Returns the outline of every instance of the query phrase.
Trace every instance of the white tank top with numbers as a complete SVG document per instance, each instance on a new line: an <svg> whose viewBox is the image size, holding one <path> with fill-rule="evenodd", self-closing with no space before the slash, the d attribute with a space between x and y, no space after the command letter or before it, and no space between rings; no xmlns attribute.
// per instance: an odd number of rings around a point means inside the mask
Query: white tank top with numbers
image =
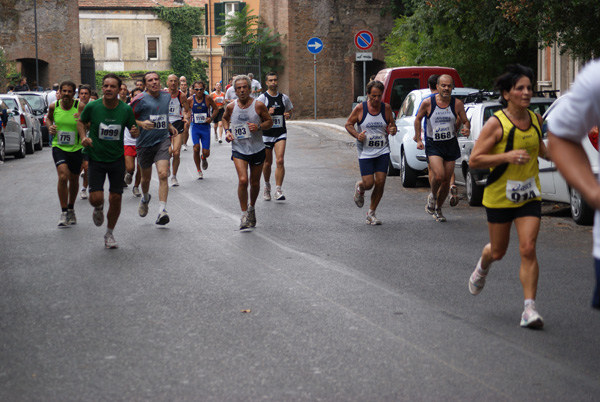
<svg viewBox="0 0 600 402"><path fill-rule="evenodd" d="M182 105L180 99L181 92L179 91L176 97L171 96L170 102L169 105L169 122L172 123L179 120L182 120L183 115L182 110L183 110Z"/></svg>
<svg viewBox="0 0 600 402"><path fill-rule="evenodd" d="M388 123L385 117L385 105L382 101L380 111L377 115L373 115L368 112L367 102L363 102L363 117L358 126L358 132L366 131L366 138L364 142L357 141L358 159L369 159L378 157L389 153L389 145L386 130Z"/></svg>
<svg viewBox="0 0 600 402"><path fill-rule="evenodd" d="M240 108L236 99L234 107L231 117L230 126L234 139L232 143L232 150L241 153L239 154L250 155L255 154L261 151L265 148L262 136L262 129L251 133L247 123L253 123L260 126L261 121L260 116L256 113L255 106L256 99L253 99L251 105L244 109Z"/></svg>
<svg viewBox="0 0 600 402"><path fill-rule="evenodd" d="M455 98L452 96L450 103L445 109L438 106L435 100L437 96L431 96L431 105L432 109L427 119L427 135L428 139L432 139L434 141L444 141L452 139L455 135L455 124L456 120L455 103Z"/></svg>

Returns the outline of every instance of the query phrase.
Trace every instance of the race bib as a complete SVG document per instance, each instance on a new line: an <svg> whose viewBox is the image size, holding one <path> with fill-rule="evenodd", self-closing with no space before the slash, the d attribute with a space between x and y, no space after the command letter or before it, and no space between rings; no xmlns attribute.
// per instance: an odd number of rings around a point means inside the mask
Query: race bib
<svg viewBox="0 0 600 402"><path fill-rule="evenodd" d="M112 141L116 141L120 140L121 126L116 124L107 125L103 123L100 123L98 137L102 140Z"/></svg>
<svg viewBox="0 0 600 402"><path fill-rule="evenodd" d="M451 126L438 126L432 134L432 137L434 141L443 141L452 139L454 135L453 131Z"/></svg>
<svg viewBox="0 0 600 402"><path fill-rule="evenodd" d="M200 124L204 123L207 118L207 113L194 113L194 123L199 124Z"/></svg>
<svg viewBox="0 0 600 402"><path fill-rule="evenodd" d="M284 117L281 115L273 115L272 118L273 124L272 128L282 128L283 126Z"/></svg>
<svg viewBox="0 0 600 402"><path fill-rule="evenodd" d="M58 144L61 145L74 145L75 143L75 138L76 134L75 132L65 131L58 131L57 136Z"/></svg>
<svg viewBox="0 0 600 402"><path fill-rule="evenodd" d="M533 177L525 181L517 181L507 180L506 191L506 196L511 202L517 203L533 199L538 197L541 195L540 191L537 187L535 177Z"/></svg>
<svg viewBox="0 0 600 402"><path fill-rule="evenodd" d="M240 125L233 125L232 128L232 132L235 138L239 140L243 139L247 139L251 137L251 133L249 128L247 124L244 124Z"/></svg>
<svg viewBox="0 0 600 402"><path fill-rule="evenodd" d="M150 115L148 119L154 123L154 129L167 129L168 127L167 116L165 115Z"/></svg>
<svg viewBox="0 0 600 402"><path fill-rule="evenodd" d="M365 144L366 147L371 148L383 148L386 144L385 134L369 134L366 139Z"/></svg>
<svg viewBox="0 0 600 402"><path fill-rule="evenodd" d="M215 100L216 103L222 103L224 102L224 98L221 96L222 97L217 97Z"/></svg>

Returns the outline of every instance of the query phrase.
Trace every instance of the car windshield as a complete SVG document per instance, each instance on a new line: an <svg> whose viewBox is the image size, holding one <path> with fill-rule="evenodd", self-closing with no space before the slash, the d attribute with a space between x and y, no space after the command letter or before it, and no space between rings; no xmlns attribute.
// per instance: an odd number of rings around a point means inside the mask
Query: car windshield
<svg viewBox="0 0 600 402"><path fill-rule="evenodd" d="M18 106L16 101L12 99L8 98L9 99L3 99L3 100L6 104L9 109L18 109Z"/></svg>
<svg viewBox="0 0 600 402"><path fill-rule="evenodd" d="M24 95L24 96L34 110L43 110L45 107L41 96L31 95Z"/></svg>

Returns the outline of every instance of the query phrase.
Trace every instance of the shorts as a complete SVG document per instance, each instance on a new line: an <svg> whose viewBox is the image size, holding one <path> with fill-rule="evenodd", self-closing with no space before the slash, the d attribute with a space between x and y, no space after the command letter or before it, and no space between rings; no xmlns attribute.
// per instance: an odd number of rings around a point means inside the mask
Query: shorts
<svg viewBox="0 0 600 402"><path fill-rule="evenodd" d="M169 136L161 142L149 147L136 147L136 150L139 164L142 169L150 168L154 162L155 163L161 160L170 160L170 156L169 149L171 142Z"/></svg>
<svg viewBox="0 0 600 402"><path fill-rule="evenodd" d="M249 165L255 166L260 165L264 163L266 156L266 152L264 148L262 150L254 154L248 155L240 153L236 151L232 151L232 155L231 159L235 158L243 160L249 163Z"/></svg>
<svg viewBox="0 0 600 402"><path fill-rule="evenodd" d="M359 159L359 164L361 176L366 176L375 174L377 172L383 172L387 174L390 160L390 155L391 154L387 153L374 158L363 159Z"/></svg>
<svg viewBox="0 0 600 402"><path fill-rule="evenodd" d="M454 161L460 158L461 154L457 138L455 137L449 140L437 141L433 141L433 139L429 138L426 139L425 149L427 158L430 156L437 156L441 157L445 161Z"/></svg>
<svg viewBox="0 0 600 402"><path fill-rule="evenodd" d="M210 133L210 124L193 124L192 129L192 140L194 145L201 143L202 149L210 149L210 140L211 142Z"/></svg>
<svg viewBox="0 0 600 402"><path fill-rule="evenodd" d="M73 152L69 152L65 151L58 147L52 147L52 155L56 166L66 163L69 171L73 174L78 175L80 173L83 160L83 155L81 149L77 151Z"/></svg>
<svg viewBox="0 0 600 402"><path fill-rule="evenodd" d="M101 162L90 159L88 172L89 192L91 193L97 191L103 191L103 188L106 176L108 176L109 182L109 193L123 194L123 190L125 170L125 164L124 157L120 157L119 159L113 162Z"/></svg>
<svg viewBox="0 0 600 402"><path fill-rule="evenodd" d="M224 114L224 107L220 108L218 113L214 120L213 119L213 123L217 123L221 121Z"/></svg>
<svg viewBox="0 0 600 402"><path fill-rule="evenodd" d="M82 151L82 162L89 162L89 154L87 153L83 153Z"/></svg>
<svg viewBox="0 0 600 402"><path fill-rule="evenodd" d="M124 155L126 156L135 157L137 156L136 147L135 145L125 145L124 148Z"/></svg>
<svg viewBox="0 0 600 402"><path fill-rule="evenodd" d="M487 221L490 223L506 223L511 222L518 218L529 216L536 217L541 219L541 201L531 201L519 207L513 208L490 208L486 207Z"/></svg>
<svg viewBox="0 0 600 402"><path fill-rule="evenodd" d="M287 139L287 133L284 133L277 137L271 137L263 136L263 141L265 145L266 148L271 149L273 148L275 143Z"/></svg>
<svg viewBox="0 0 600 402"><path fill-rule="evenodd" d="M183 133L185 126L185 122L184 124L183 120L178 120L171 123L171 125L176 129L179 134Z"/></svg>

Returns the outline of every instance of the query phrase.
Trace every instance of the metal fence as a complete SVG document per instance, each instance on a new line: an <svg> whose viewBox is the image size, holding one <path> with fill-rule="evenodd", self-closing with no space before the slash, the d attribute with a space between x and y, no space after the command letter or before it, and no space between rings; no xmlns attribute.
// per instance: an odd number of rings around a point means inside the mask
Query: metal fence
<svg viewBox="0 0 600 402"><path fill-rule="evenodd" d="M262 73L259 54L254 57L249 57L250 49L250 45L230 44L223 47L223 53L221 65L223 83L224 87L228 83L229 79L237 75L244 74L253 73L255 79L262 81Z"/></svg>
<svg viewBox="0 0 600 402"><path fill-rule="evenodd" d="M96 91L95 66L95 62L92 45L81 45L81 82L85 84L89 84Z"/></svg>

